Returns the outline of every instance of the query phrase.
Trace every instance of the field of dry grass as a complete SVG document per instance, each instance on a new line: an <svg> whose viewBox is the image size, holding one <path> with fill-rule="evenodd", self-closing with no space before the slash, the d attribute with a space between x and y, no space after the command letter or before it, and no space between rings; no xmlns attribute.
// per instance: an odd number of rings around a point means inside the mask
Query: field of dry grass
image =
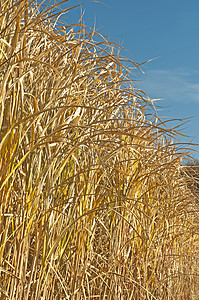
<svg viewBox="0 0 199 300"><path fill-rule="evenodd" d="M0 299L43 300L67 299L71 300L96 299L100 300L191 299L198 282L197 266L199 257L198 214L197 195L188 187L195 179L183 169L182 160L185 156L185 151L176 147L175 138L179 134L158 118L153 102L141 91L135 88L129 76L130 70L141 71L139 64L127 60L129 68L125 67L118 53L118 47L81 23L72 26L61 24L57 8L44 7L35 2L6 0L1 0L0 17L0 295Z"/></svg>

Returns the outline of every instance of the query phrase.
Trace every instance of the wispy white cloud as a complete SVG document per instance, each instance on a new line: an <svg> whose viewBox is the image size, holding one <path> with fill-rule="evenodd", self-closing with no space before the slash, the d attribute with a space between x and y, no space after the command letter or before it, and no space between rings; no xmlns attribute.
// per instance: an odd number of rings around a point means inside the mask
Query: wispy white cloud
<svg viewBox="0 0 199 300"><path fill-rule="evenodd" d="M136 84L137 88L141 88L152 98L159 98L170 101L175 102L199 102L199 71L195 70L178 69L168 70L155 69L154 70L150 70L146 71L148 78L144 79Z"/></svg>

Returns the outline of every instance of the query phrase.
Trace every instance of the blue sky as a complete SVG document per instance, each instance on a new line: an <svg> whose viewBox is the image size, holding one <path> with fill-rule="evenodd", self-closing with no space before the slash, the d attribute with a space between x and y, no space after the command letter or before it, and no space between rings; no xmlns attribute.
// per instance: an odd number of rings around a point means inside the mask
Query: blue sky
<svg viewBox="0 0 199 300"><path fill-rule="evenodd" d="M183 119L194 116L183 126L181 131L190 137L186 139L182 137L181 142L190 142L199 143L199 38L199 0L169 0L165 1L157 0L102 0L102 2L88 2L81 7L74 10L66 15L66 22L70 24L71 22L75 23L83 10L84 14L83 20L86 25L98 28L98 31L109 38L109 40L120 44L129 51L125 55L136 62L141 63L150 59L154 59L142 68L148 77L146 78L140 74L136 79L141 79L135 86L142 89L152 98L163 99L157 103L162 106L159 112L160 117ZM61 6L64 8L83 2L72 0ZM199 159L199 153L195 152L193 156ZM191 147L198 151L198 146Z"/></svg>

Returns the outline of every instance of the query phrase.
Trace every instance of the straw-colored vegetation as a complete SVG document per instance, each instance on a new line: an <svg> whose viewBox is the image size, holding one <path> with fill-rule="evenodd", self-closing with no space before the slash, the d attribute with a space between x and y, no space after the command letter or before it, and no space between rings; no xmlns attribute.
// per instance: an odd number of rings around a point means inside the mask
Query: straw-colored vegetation
<svg viewBox="0 0 199 300"><path fill-rule="evenodd" d="M147 299L190 299L198 282L197 268L199 240L196 196L190 189L186 179L195 180L184 171L181 163L183 156L172 141L175 131L169 129L157 116L151 100L142 92L134 88L117 50L101 36L81 24L66 26L58 22L55 8L42 10L37 3L30 3L26 0L16 2L12 0L1 0L0 25L0 239L0 287L1 299L44 299L69 299L73 300L88 299L110 300ZM139 66L133 62L128 62L135 70L139 70Z"/></svg>

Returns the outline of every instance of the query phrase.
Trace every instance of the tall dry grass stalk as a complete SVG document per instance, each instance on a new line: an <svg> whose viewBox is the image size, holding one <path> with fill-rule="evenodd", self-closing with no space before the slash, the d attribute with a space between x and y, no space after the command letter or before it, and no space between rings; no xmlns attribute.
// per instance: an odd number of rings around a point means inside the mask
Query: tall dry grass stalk
<svg viewBox="0 0 199 300"><path fill-rule="evenodd" d="M195 203L196 198L190 190L186 180L189 176L183 170L181 163L182 157L172 139L175 131L169 129L157 116L151 100L142 92L134 88L128 74L129 70L123 66L114 46L106 41L103 37L80 23L72 26L61 25L57 20L59 13L54 11L55 8L42 10L36 2L6 0L1 0L0 29L0 238L0 287L1 299L54 299L70 299L74 300L87 299L189 299L198 281L197 270L199 240L197 207ZM131 61L133 69L139 69L139 65Z"/></svg>

